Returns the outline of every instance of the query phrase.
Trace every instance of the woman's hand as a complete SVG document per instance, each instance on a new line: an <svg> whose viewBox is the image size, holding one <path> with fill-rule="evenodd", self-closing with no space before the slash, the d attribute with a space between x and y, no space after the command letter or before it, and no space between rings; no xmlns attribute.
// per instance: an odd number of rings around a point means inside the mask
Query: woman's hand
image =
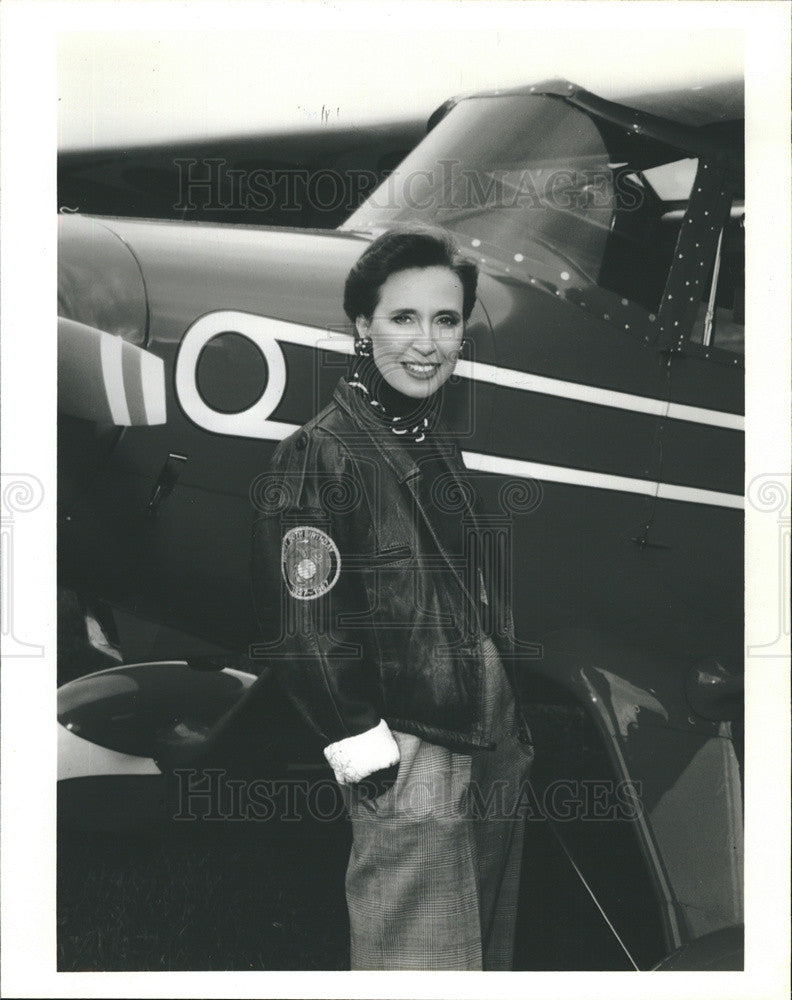
<svg viewBox="0 0 792 1000"><path fill-rule="evenodd" d="M374 772L363 780L353 786L358 796L367 799L375 799L389 791L395 783L398 773L399 765L398 763Z"/></svg>

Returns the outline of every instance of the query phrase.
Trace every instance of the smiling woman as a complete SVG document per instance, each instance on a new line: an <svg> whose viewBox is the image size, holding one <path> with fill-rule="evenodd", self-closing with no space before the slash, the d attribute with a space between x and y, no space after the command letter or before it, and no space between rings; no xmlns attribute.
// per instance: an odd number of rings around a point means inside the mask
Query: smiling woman
<svg viewBox="0 0 792 1000"><path fill-rule="evenodd" d="M457 444L441 418L443 388L453 372L476 295L477 267L460 256L447 234L412 230L387 232L372 243L349 272L343 306L357 333L353 371L339 381L332 404L275 449L272 480L254 535L254 582L263 641L259 648L300 712L320 737L352 821L353 843L346 879L353 969L506 969L511 968L523 833L518 797L533 760L531 738L518 706L513 672L514 636L506 568L485 540Z"/></svg>
<svg viewBox="0 0 792 1000"><path fill-rule="evenodd" d="M457 253L454 243L444 234L419 231L391 232L373 243L351 270L345 286L344 308L357 333L355 348L359 360L349 381L383 417L390 417L394 433L405 433L412 417L415 425L427 429L434 420L441 397L436 394L452 374L463 345L464 326L476 301L477 267Z"/></svg>
<svg viewBox="0 0 792 1000"><path fill-rule="evenodd" d="M355 328L361 338L372 340L374 362L388 385L409 397L424 398L434 393L449 377L456 362L462 340L463 321L462 312L463 289L461 282L454 272L444 266L413 268L391 275L382 286L376 313L370 318L358 315Z"/></svg>

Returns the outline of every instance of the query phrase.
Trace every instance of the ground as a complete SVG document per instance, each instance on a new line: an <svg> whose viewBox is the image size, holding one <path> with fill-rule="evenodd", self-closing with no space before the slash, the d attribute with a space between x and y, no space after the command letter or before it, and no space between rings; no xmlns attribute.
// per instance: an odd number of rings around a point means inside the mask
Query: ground
<svg viewBox="0 0 792 1000"><path fill-rule="evenodd" d="M350 842L350 825L343 815L334 820L161 821L104 833L60 825L58 845L57 933L59 971L348 969L349 933L344 894L344 875ZM514 969L527 970L620 970L632 967L544 819L527 820ZM650 968L665 952L653 891L630 822L587 819L555 825L641 968ZM592 724L578 705L532 704L527 712L537 748L534 781L538 794L559 776L577 781L609 774L607 754ZM107 665L97 653L86 651L76 606L62 598L58 669L63 681Z"/></svg>

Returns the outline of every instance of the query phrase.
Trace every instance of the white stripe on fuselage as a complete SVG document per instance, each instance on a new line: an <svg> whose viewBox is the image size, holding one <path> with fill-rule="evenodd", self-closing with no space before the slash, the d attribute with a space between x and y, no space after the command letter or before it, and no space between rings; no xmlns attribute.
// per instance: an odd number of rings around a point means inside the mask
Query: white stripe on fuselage
<svg viewBox="0 0 792 1000"><path fill-rule="evenodd" d="M124 383L122 363L122 355L124 342L121 337L102 332L100 339L100 351L103 380L113 423L119 426L129 426L131 422Z"/></svg>
<svg viewBox="0 0 792 1000"><path fill-rule="evenodd" d="M625 393L589 385L564 381L517 370L501 368L477 362L458 361L455 374L474 380L514 389L561 397L565 399L663 417L737 430L744 431L744 419L742 415L671 402L655 398Z"/></svg>
<svg viewBox="0 0 792 1000"><path fill-rule="evenodd" d="M164 369L164 360L148 352L141 351L139 358L141 381L146 422L150 425L162 424L167 422L167 414Z"/></svg>
<svg viewBox="0 0 792 1000"><path fill-rule="evenodd" d="M455 368L456 374L471 380L593 404L735 430L744 430L744 419L742 415L687 405L570 382L482 363L460 360ZM462 453L467 468L498 474L654 496L660 498L742 509L744 505L744 496L722 492L552 465L466 451ZM350 354L354 354L353 341L346 335L331 335L317 341L318 329L275 320L278 326L276 339L310 347ZM295 425L285 425L284 438L299 428Z"/></svg>
<svg viewBox="0 0 792 1000"><path fill-rule="evenodd" d="M473 381L563 398L580 402L741 431L744 431L744 417L739 414L672 402L656 398L627 393L586 384L571 382L483 363L461 360L456 365L455 374ZM350 355L354 353L352 340L346 335L327 335L327 331L282 321L274 320L278 328L272 331L278 340ZM324 334L324 339L317 339L317 334Z"/></svg>
<svg viewBox="0 0 792 1000"><path fill-rule="evenodd" d="M677 500L740 509L744 507L743 495L733 494L610 474L599 473L586 470L539 463L475 452L462 451L462 458L468 469L500 475L602 489L656 496L661 499ZM270 427L283 429L279 436L281 440L300 429L298 425L270 421Z"/></svg>
<svg viewBox="0 0 792 1000"><path fill-rule="evenodd" d="M184 410L197 424L214 433L239 435L279 441L298 430L299 426L269 419L286 384L285 367L280 358L268 359L268 364L277 359L283 369L272 403L265 406L263 416L256 413L261 401L242 414L221 414L211 410L202 401L200 412L193 408L194 399L199 397L195 383L195 368L200 348L214 333L254 326L255 342L262 346L271 340L348 355L355 353L350 335L261 316L225 311L205 315L185 334L177 360L176 391ZM471 380L662 417L736 430L743 429L744 418L738 414L701 408L564 381L474 362L459 361L456 373ZM476 452L462 452L467 468L523 478L639 494L661 498L739 509L745 505L742 495L540 463ZM185 350L193 332L201 334L191 352Z"/></svg>
<svg viewBox="0 0 792 1000"><path fill-rule="evenodd" d="M744 506L743 496L696 488L656 482L646 480L495 456L472 452L463 451L462 456L466 466L473 470L503 475L634 493L667 499L716 505L740 509Z"/></svg>

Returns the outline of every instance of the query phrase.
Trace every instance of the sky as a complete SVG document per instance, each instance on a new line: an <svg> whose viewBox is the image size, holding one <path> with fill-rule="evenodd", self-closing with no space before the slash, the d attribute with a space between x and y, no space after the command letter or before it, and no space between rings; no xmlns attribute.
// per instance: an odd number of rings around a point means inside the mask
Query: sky
<svg viewBox="0 0 792 1000"><path fill-rule="evenodd" d="M233 16L185 29L184 19L172 23L143 16L147 5L140 5L140 16L131 22L123 18L100 29L60 33L58 51L59 145L63 150L180 138L245 133L320 124L328 111L330 123L348 124L417 114L427 116L450 95L473 90L537 82L561 76L609 98L666 82L697 83L742 73L742 33L688 16L681 18L676 4L666 4L667 16L647 20L642 11L655 5L630 4L631 16L606 18L609 8L599 5L560 4L549 10L533 3L451 5L462 14L437 16L433 2L413 9L420 17L360 17L327 15L327 5L293 3L272 5L270 18L247 18L244 31ZM611 5L622 12L628 4Z"/></svg>

